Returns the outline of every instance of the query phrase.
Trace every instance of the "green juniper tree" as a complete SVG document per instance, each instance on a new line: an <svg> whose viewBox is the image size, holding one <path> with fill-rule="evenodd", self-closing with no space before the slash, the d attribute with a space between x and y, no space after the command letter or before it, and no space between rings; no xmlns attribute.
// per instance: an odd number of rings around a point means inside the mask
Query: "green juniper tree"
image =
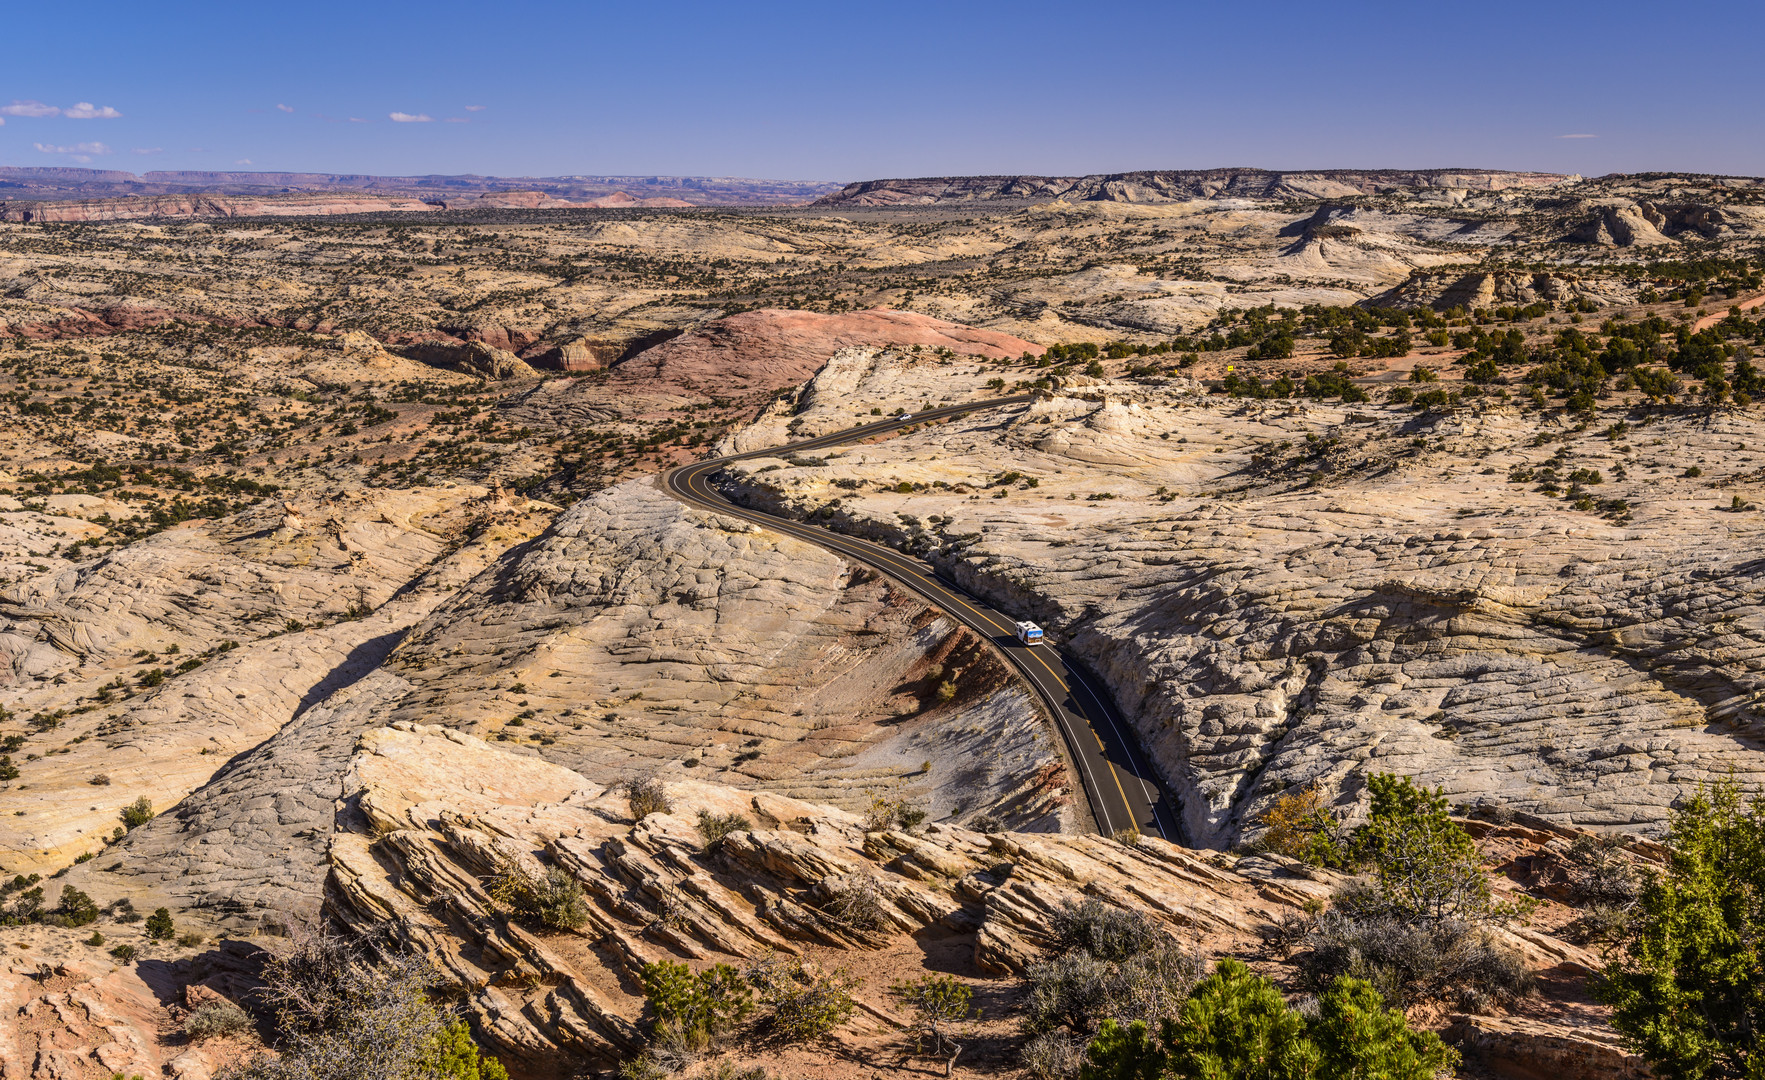
<svg viewBox="0 0 1765 1080"><path fill-rule="evenodd" d="M1667 873L1648 883L1636 908L1629 940L1611 959L1593 988L1596 997L1613 1008L1612 1025L1664 1080L1752 1080L1765 1075L1765 796L1744 802L1737 784L1728 782L1700 792L1675 813L1670 832L1671 862Z"/></svg>

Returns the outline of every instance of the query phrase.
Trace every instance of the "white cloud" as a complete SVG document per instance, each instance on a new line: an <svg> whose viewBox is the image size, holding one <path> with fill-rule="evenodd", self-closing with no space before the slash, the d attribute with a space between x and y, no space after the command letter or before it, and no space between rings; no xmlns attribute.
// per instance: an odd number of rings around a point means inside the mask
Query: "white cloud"
<svg viewBox="0 0 1765 1080"><path fill-rule="evenodd" d="M4 117L0 117L0 127L5 126L5 121Z"/></svg>
<svg viewBox="0 0 1765 1080"><path fill-rule="evenodd" d="M22 117L46 117L58 115L62 111L57 108L35 100L22 100L14 99L9 106L0 106L0 114Z"/></svg>
<svg viewBox="0 0 1765 1080"><path fill-rule="evenodd" d="M70 108L63 110L62 114L66 117L74 119L109 119L120 118L123 114L110 106L98 107L89 102L79 102Z"/></svg>
<svg viewBox="0 0 1765 1080"><path fill-rule="evenodd" d="M276 106L277 109L286 113L291 113L296 112L294 108L285 104L279 103Z"/></svg>
<svg viewBox="0 0 1765 1080"><path fill-rule="evenodd" d="M39 143L32 144L40 152L48 154L69 155L72 160L83 163L91 161L94 156L107 155L113 151L103 142L83 142L68 146Z"/></svg>
<svg viewBox="0 0 1765 1080"><path fill-rule="evenodd" d="M488 107L481 105L469 105L464 107L467 112L476 112L485 110Z"/></svg>
<svg viewBox="0 0 1765 1080"><path fill-rule="evenodd" d="M1599 137L1594 134L1578 133L1576 134L1568 134L1556 136L1559 139L1593 139Z"/></svg>
<svg viewBox="0 0 1765 1080"><path fill-rule="evenodd" d="M155 148L133 148L130 153L137 155L155 155L163 152L163 148L153 147Z"/></svg>
<svg viewBox="0 0 1765 1080"><path fill-rule="evenodd" d="M248 159L239 159L234 162L235 165L249 165L253 164L252 160L247 158Z"/></svg>
<svg viewBox="0 0 1765 1080"><path fill-rule="evenodd" d="M348 120L352 123L367 123L372 122L366 119L354 117L349 117Z"/></svg>
<svg viewBox="0 0 1765 1080"><path fill-rule="evenodd" d="M461 124L470 122L469 118L459 117L448 117L444 119L446 123L452 123Z"/></svg>
<svg viewBox="0 0 1765 1080"><path fill-rule="evenodd" d="M433 118L425 114L412 114L394 111L389 114L389 118L395 122L406 123L424 123L433 122Z"/></svg>

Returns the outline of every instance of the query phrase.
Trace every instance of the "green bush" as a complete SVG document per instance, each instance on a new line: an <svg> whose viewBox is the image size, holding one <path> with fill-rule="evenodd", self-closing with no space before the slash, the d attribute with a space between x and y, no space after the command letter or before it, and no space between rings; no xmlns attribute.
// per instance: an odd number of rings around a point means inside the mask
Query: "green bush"
<svg viewBox="0 0 1765 1080"><path fill-rule="evenodd" d="M701 810L698 816L697 828L707 852L717 851L726 837L734 833L750 831L753 827L752 822L745 816L739 813L717 814L707 810Z"/></svg>
<svg viewBox="0 0 1765 1080"><path fill-rule="evenodd" d="M1743 802L1738 783L1724 782L1700 791L1674 814L1669 834L1669 871L1643 888L1630 932L1592 987L1595 998L1613 1007L1611 1022L1629 1046L1644 1058L1664 1080L1725 1080L1758 1077L1765 1055L1765 905L1765 797Z"/></svg>
<svg viewBox="0 0 1765 1080"><path fill-rule="evenodd" d="M154 814L151 801L143 795L121 810L120 815L125 826L131 830L152 820Z"/></svg>
<svg viewBox="0 0 1765 1080"><path fill-rule="evenodd" d="M1372 798L1368 823L1355 831L1345 863L1370 864L1376 880L1373 890L1353 890L1337 896L1336 906L1351 917L1434 923L1447 921L1496 922L1524 913L1529 904L1496 904L1473 839L1448 816L1449 806L1441 790L1415 786L1408 778L1375 773L1367 779Z"/></svg>
<svg viewBox="0 0 1765 1080"><path fill-rule="evenodd" d="M580 884L572 874L557 866L546 867L542 876L535 877L514 863L506 863L488 889L492 898L522 921L557 930L575 930L590 919L588 904Z"/></svg>
<svg viewBox="0 0 1765 1080"><path fill-rule="evenodd" d="M64 885L58 905L39 916L43 923L65 927L77 927L96 922L100 913L98 907L86 893L70 885Z"/></svg>
<svg viewBox="0 0 1765 1080"><path fill-rule="evenodd" d="M161 906L155 910L153 914L147 917L144 927L149 937L154 940L168 940L174 937L176 932L174 921L168 909Z"/></svg>
<svg viewBox="0 0 1765 1080"><path fill-rule="evenodd" d="M125 963L132 961L138 953L134 945L127 944L120 944L110 949L110 954L116 959Z"/></svg>
<svg viewBox="0 0 1765 1080"><path fill-rule="evenodd" d="M471 1036L469 1027L463 1021L454 1021L446 1025L429 1040L424 1057L423 1067L429 1074L443 1080L509 1080L509 1073L497 1058L483 1054Z"/></svg>
<svg viewBox="0 0 1765 1080"><path fill-rule="evenodd" d="M195 1009L185 1020L182 1026L182 1033L190 1042L200 1042L211 1038L230 1037L247 1034L253 1030L253 1022L245 1012L230 1002L212 1002Z"/></svg>
<svg viewBox="0 0 1765 1080"><path fill-rule="evenodd" d="M1375 1080L1430 1080L1457 1065L1458 1055L1430 1032L1411 1030L1401 1012L1389 1010L1374 988L1359 980L1340 979L1318 999L1315 1014L1307 1015L1289 1007L1272 983L1229 958L1216 965L1215 973L1195 989L1176 1020L1165 1018L1156 1043L1143 1021L1124 1028L1110 1020L1089 1047L1081 1080Z"/></svg>
<svg viewBox="0 0 1765 1080"><path fill-rule="evenodd" d="M741 974L727 964L719 964L695 975L685 964L662 961L645 965L641 972L647 1002L655 1016L659 1030L664 1025L680 1035L691 1049L702 1050L716 1037L734 1030L750 1016L754 1008L752 990Z"/></svg>

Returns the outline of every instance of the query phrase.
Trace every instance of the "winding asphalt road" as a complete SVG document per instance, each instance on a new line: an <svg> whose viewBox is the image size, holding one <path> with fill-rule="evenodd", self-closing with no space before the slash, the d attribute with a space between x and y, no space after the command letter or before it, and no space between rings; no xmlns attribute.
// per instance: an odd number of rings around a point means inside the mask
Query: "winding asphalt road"
<svg viewBox="0 0 1765 1080"><path fill-rule="evenodd" d="M664 473L664 490L690 506L753 522L817 545L874 568L917 593L997 646L1037 691L1060 728L1098 828L1106 836L1131 828L1180 843L1180 833L1172 801L1165 797L1154 772L1123 718L1102 693L1053 645L1024 646L1015 638L1015 619L939 577L929 565L887 547L730 503L710 485L709 478L730 462L748 458L769 457L860 441L914 424L1029 402L1033 397L1022 395L931 409L780 446L701 461Z"/></svg>

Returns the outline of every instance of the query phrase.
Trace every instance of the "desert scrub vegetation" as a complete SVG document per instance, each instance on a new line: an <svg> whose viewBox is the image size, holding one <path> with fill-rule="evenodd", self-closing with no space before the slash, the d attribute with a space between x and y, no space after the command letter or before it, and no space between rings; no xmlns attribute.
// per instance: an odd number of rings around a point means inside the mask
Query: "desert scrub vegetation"
<svg viewBox="0 0 1765 1080"><path fill-rule="evenodd" d="M817 892L825 897L820 908L842 926L853 930L874 931L887 929L891 924L885 908L886 903L879 879L873 874L857 873L838 880L824 881L818 885Z"/></svg>
<svg viewBox="0 0 1765 1080"><path fill-rule="evenodd" d="M1292 1008L1273 984L1238 961L1226 958L1189 996L1176 1018L1164 1017L1155 1039L1145 1020L1123 1025L1108 1019L1089 1046L1081 1073L1084 1080L1133 1077L1137 1080L1223 1080L1228 1077L1261 1080L1429 1080L1450 1072L1458 1062L1458 1054L1431 1032L1412 1030L1402 1012L1388 1008L1375 988L1353 978L1339 978L1306 1009Z"/></svg>
<svg viewBox="0 0 1765 1080"><path fill-rule="evenodd" d="M869 805L865 813L864 824L866 831L880 831L896 828L912 831L924 823L928 815L924 809L914 806L907 796L887 794L873 790L868 792Z"/></svg>
<svg viewBox="0 0 1765 1080"><path fill-rule="evenodd" d="M18 876L0 888L0 901L6 904L0 911L0 926L19 926L35 923L72 928L91 924L99 918L100 909L85 892L70 885L64 885L57 903L50 907L46 902L44 887L36 884L41 878L34 874L29 877Z"/></svg>
<svg viewBox="0 0 1765 1080"><path fill-rule="evenodd" d="M950 975L928 975L909 981L899 981L891 986L891 995L912 1012L913 1021L909 1028L916 1053L927 1053L943 1061L943 1074L949 1077L962 1048L952 1036L956 1027L969 1018L973 1011L971 990Z"/></svg>
<svg viewBox="0 0 1765 1080"><path fill-rule="evenodd" d="M141 796L120 811L120 816L125 828L132 830L151 821L154 816L154 811L151 801L145 796Z"/></svg>
<svg viewBox="0 0 1765 1080"><path fill-rule="evenodd" d="M649 1044L619 1069L624 1080L652 1080L685 1072L718 1046L739 1038L775 1045L797 1045L818 1041L848 1019L857 1007L851 994L862 982L843 967L825 970L801 957L784 958L768 950L750 961L741 971L720 963L695 974L686 964L667 961L646 964L640 972L650 1024ZM732 1067L715 1072L737 1076Z"/></svg>
<svg viewBox="0 0 1765 1080"><path fill-rule="evenodd" d="M575 930L590 918L588 906L581 884L568 871L556 866L546 866L538 876L512 862L505 862L489 886L490 897L502 908L524 922L551 930Z"/></svg>
<svg viewBox="0 0 1765 1080"><path fill-rule="evenodd" d="M772 954L766 954L750 964L744 975L755 988L762 1004L771 1011L760 1020L764 1037L786 1044L800 1044L818 1041L849 1018L857 1007L851 993L862 985L862 980L842 965L827 971L800 957L782 959Z"/></svg>
<svg viewBox="0 0 1765 1080"><path fill-rule="evenodd" d="M274 1015L275 1055L261 1052L217 1073L217 1080L508 1080L508 1073L496 1058L481 1054L465 1023L445 1013L430 997L439 981L427 959L389 949L376 950L311 926L295 924L290 927L290 947L265 965L257 1000Z"/></svg>
<svg viewBox="0 0 1765 1080"><path fill-rule="evenodd" d="M1532 906L1529 897L1510 903L1496 902L1473 839L1451 818L1444 794L1390 774L1374 774L1367 779L1372 802L1367 823L1349 833L1323 804L1320 792L1309 788L1281 797L1263 818L1265 847L1317 865L1370 872L1371 883L1354 882L1335 893L1330 908L1278 937L1299 939L1308 949L1299 958L1300 970L1313 989L1323 990L1345 975L1369 983L1390 1003L1403 1007L1439 1000L1465 1011L1485 1012L1492 1003L1508 1004L1531 991L1532 977L1519 956L1498 942L1488 927L1526 915Z"/></svg>
<svg viewBox="0 0 1765 1080"><path fill-rule="evenodd" d="M655 813L672 813L674 807L667 794L665 785L658 775L652 774L628 779L622 783L621 788L626 797L629 809L634 819L640 822L646 817Z"/></svg>
<svg viewBox="0 0 1765 1080"><path fill-rule="evenodd" d="M181 1032L189 1042L200 1042L215 1038L237 1037L252 1033L255 1027L249 1015L231 1002L210 1002L197 1008L188 1015L181 1026Z"/></svg>
<svg viewBox="0 0 1765 1080"><path fill-rule="evenodd" d="M715 1038L730 1033L742 1025L754 1011L754 990L736 968L720 963L696 974L685 964L663 961L644 965L641 974L646 1002L654 1017L654 1029L659 1039L679 1041L689 1051L704 1052Z"/></svg>
<svg viewBox="0 0 1765 1080"><path fill-rule="evenodd" d="M719 814L706 810L700 810L697 821L697 828L707 853L714 853L719 849L726 838L735 833L752 830L752 822L744 815L737 813Z"/></svg>
<svg viewBox="0 0 1765 1080"><path fill-rule="evenodd" d="M1047 1078L1069 1075L1083 1048L1107 1020L1127 1025L1173 1016L1206 973L1206 958L1181 946L1158 922L1143 913L1121 910L1091 898L1067 902L1050 921L1055 939L1049 957L1026 968L1027 995L1022 1026L1030 1038L1023 1051L1024 1065L1037 1075Z"/></svg>

